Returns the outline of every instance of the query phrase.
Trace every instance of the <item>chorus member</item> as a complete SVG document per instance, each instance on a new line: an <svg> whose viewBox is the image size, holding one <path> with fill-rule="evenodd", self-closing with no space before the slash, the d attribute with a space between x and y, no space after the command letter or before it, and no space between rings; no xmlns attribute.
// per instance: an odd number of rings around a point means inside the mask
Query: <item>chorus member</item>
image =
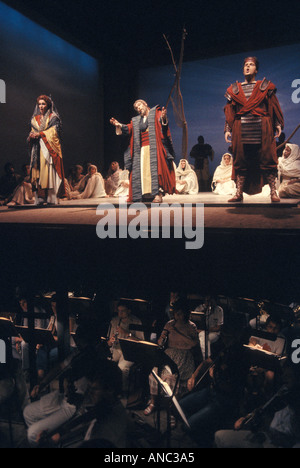
<svg viewBox="0 0 300 468"><path fill-rule="evenodd" d="M24 175L21 183L15 189L10 200L7 204L7 206L21 205L30 204L34 204L35 200L35 197L32 191L32 185L30 181L30 165L26 164L22 167L22 169Z"/></svg>
<svg viewBox="0 0 300 468"><path fill-rule="evenodd" d="M272 203L281 201L276 192L277 165L276 138L280 136L284 125L284 119L276 93L276 88L274 84L265 78L257 81L257 75L259 68L259 63L256 57L248 57L244 59L243 67L244 81L241 83L237 81L228 88L225 95L227 102L224 110L226 121L224 130L226 142L232 144L233 154L233 179L236 183L237 189L235 196L231 198L229 202L243 202L243 192L250 195L261 193L263 185L269 184Z"/></svg>
<svg viewBox="0 0 300 468"><path fill-rule="evenodd" d="M31 182L33 186L36 198L36 204L43 203L57 204L57 195L58 191L65 180L64 173L60 136L61 132L61 120L54 106L52 99L46 95L42 95L37 98L37 103L31 121L31 130L28 139L30 148L31 158L30 164L31 170Z"/></svg>
<svg viewBox="0 0 300 468"><path fill-rule="evenodd" d="M112 161L110 165L107 176L105 180L105 190L108 196L114 196L114 195L116 191L119 186L120 176L122 172L122 170L119 165L120 164L116 161Z"/></svg>
<svg viewBox="0 0 300 468"><path fill-rule="evenodd" d="M70 197L74 199L78 199L99 198L106 197L106 194L104 186L104 180L102 176L98 171L97 166L91 164L88 169L88 173L86 179L86 185L82 193L77 190L70 193Z"/></svg>
<svg viewBox="0 0 300 468"><path fill-rule="evenodd" d="M180 194L189 194L191 195L198 194L199 190L197 177L195 171L191 167L186 159L181 159L175 173L176 177L176 191Z"/></svg>
<svg viewBox="0 0 300 468"><path fill-rule="evenodd" d="M162 109L158 106L150 108L144 100L139 99L134 104L134 109L139 115L133 118L129 124L123 125L114 118L110 118L110 123L116 127L116 134L130 135L130 146L125 154L125 169L129 170L130 174L129 201L138 202L147 199L159 204L162 200L162 195L166 193L171 194L175 193L175 173L173 165L174 157L174 151L170 131L168 126L167 111L164 107Z"/></svg>
<svg viewBox="0 0 300 468"><path fill-rule="evenodd" d="M285 198L300 198L300 149L297 144L293 144L287 143L285 146L282 157L279 158L278 167L280 184L278 190L280 197Z"/></svg>
<svg viewBox="0 0 300 468"><path fill-rule="evenodd" d="M213 176L212 185L212 192L218 195L231 195L235 193L236 187L235 183L232 179L232 169L233 159L231 153L225 153L222 157L220 165L216 169Z"/></svg>

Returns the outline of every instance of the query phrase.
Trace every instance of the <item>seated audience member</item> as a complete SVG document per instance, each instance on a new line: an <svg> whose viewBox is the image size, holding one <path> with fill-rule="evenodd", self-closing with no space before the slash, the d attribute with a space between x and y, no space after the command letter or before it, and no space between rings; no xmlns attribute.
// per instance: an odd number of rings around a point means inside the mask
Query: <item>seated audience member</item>
<svg viewBox="0 0 300 468"><path fill-rule="evenodd" d="M113 161L110 165L108 171L107 176L105 180L105 190L108 196L114 196L115 193L119 185L119 181L122 170L119 166L119 164L117 161Z"/></svg>
<svg viewBox="0 0 300 468"><path fill-rule="evenodd" d="M179 194L198 194L199 190L197 176L195 172L190 166L186 159L181 159L175 173L176 179L176 189Z"/></svg>
<svg viewBox="0 0 300 468"><path fill-rule="evenodd" d="M97 167L91 164L88 169L88 173L86 179L86 185L83 191L81 193L79 190L71 191L70 197L74 199L82 199L95 198L106 197L106 193L104 187L104 181L102 175L97 171Z"/></svg>
<svg viewBox="0 0 300 468"><path fill-rule="evenodd" d="M166 382L174 393L178 398L187 392L187 383L195 369L195 357L193 351L197 349L198 341L198 335L196 325L189 320L190 312L185 301L181 299L174 304L174 318L166 323L157 344L166 347L165 351L166 357L166 364L160 372L156 367L154 370L160 376L162 380ZM150 395L150 402L144 412L146 416L151 414L157 408L158 402L158 384L155 376L151 373L149 377ZM170 424L175 424L174 415ZM172 360L175 366L171 367ZM196 356L199 360L201 356Z"/></svg>
<svg viewBox="0 0 300 468"><path fill-rule="evenodd" d="M84 411L77 412L73 418L65 423L58 427L54 434L46 442L45 447L50 446L65 448L128 448L132 446L133 440L132 434L133 430L133 425L128 416L124 407L121 403L118 396L122 388L122 379L121 372L116 363L105 360L100 360L96 371L88 377L87 403Z"/></svg>
<svg viewBox="0 0 300 468"><path fill-rule="evenodd" d="M9 162L5 164L4 169L5 174L0 178L0 204L2 205L7 203L12 195L14 191L21 181L21 176L15 172L15 169L12 163Z"/></svg>
<svg viewBox="0 0 300 468"><path fill-rule="evenodd" d="M191 392L178 401L182 410L186 417L190 427L189 434L199 447L204 448L211 448L213 444L214 435L216 431L232 423L232 419L238 417L241 403L243 401L244 393L249 366L244 356L244 349L242 343L241 331L231 324L223 327L220 339L214 348L212 356L202 363L201 363L188 381L188 388ZM197 379L202 379L207 377L209 382L200 382L196 383Z"/></svg>
<svg viewBox="0 0 300 468"><path fill-rule="evenodd" d="M236 186L234 180L232 180L232 169L233 159L231 154L225 153L222 157L220 165L216 169L213 176L212 185L212 192L219 195L230 195L236 192Z"/></svg>
<svg viewBox="0 0 300 468"><path fill-rule="evenodd" d="M280 184L278 190L279 196L282 198L300 198L300 149L298 145L294 144L287 143L283 152L283 156L278 159L278 177Z"/></svg>
<svg viewBox="0 0 300 468"><path fill-rule="evenodd" d="M39 384L32 389L31 396L32 399L40 398L38 400L28 404L24 409L23 414L27 429L27 437L30 447L38 447L39 438L42 433L56 430L59 426L72 418L83 403L86 393L88 385L88 376L93 374L97 369L98 356L96 346L96 339L94 326L79 326L75 335L76 349L73 349L63 362L61 362L49 372ZM59 376L64 379L64 386L63 390L53 390L43 395L44 390Z"/></svg>
<svg viewBox="0 0 300 468"><path fill-rule="evenodd" d="M141 320L133 315L126 302L124 301L119 301L117 308L117 316L113 317L110 324L108 335L108 346L110 347L112 354L112 360L117 363L122 372L123 382L123 392L125 393L128 388L128 377L130 369L134 363L124 359L124 356L120 345L119 338L138 340L143 340L144 336L143 332L130 329L130 325L142 325Z"/></svg>
<svg viewBox="0 0 300 468"><path fill-rule="evenodd" d="M35 197L32 191L32 185L30 181L30 165L25 164L22 168L23 175L23 179L15 189L11 195L8 200L7 206L21 205L30 204L35 204Z"/></svg>
<svg viewBox="0 0 300 468"><path fill-rule="evenodd" d="M197 306L195 310L197 312L202 312L208 316L203 319L203 325L208 324L208 330L199 330L199 337L201 349L204 358L210 357L211 351L211 344L215 343L219 339L221 328L223 324L224 320L224 316L223 309L216 303L215 299L210 296L206 296L204 304ZM205 349L207 344L207 350Z"/></svg>

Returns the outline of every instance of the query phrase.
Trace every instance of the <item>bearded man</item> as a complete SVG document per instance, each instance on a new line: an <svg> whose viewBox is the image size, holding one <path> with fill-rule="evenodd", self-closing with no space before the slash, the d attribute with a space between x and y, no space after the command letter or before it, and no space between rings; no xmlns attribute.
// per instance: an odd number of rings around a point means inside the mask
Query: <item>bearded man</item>
<svg viewBox="0 0 300 468"><path fill-rule="evenodd" d="M139 115L133 118L129 124L125 125L120 123L114 118L110 118L110 123L116 127L116 134L130 135L130 145L124 156L125 167L130 173L129 201L137 202L150 200L156 203L162 203L162 195L175 193L175 174L173 162L174 160L174 151L170 131L168 126L167 113L166 109L156 106L150 109L148 105L145 101L139 99L135 102L133 107Z"/></svg>

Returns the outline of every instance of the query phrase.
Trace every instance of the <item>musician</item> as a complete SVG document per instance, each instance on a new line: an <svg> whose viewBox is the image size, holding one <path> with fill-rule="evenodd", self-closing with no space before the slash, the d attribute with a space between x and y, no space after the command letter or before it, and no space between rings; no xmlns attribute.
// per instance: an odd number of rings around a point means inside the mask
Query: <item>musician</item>
<svg viewBox="0 0 300 468"><path fill-rule="evenodd" d="M112 355L112 360L117 363L122 372L123 380L123 392L126 392L128 387L128 377L129 371L133 364L133 362L127 361L124 358L122 350L119 342L119 338L138 340L143 340L144 336L143 332L130 329L130 325L142 325L141 320L133 315L130 310L126 301L119 301L117 305L117 315L111 319L108 336L108 346L110 347Z"/></svg>
<svg viewBox="0 0 300 468"><path fill-rule="evenodd" d="M41 344L37 344L37 348L36 363L37 367L38 379L40 382L44 377L46 372L49 366L57 361L58 357L58 347L56 346L51 347L50 349ZM52 313L49 320L48 324L47 329L51 331L55 342L59 341L58 340L57 331L57 299L55 294L51 299L51 311Z"/></svg>
<svg viewBox="0 0 300 468"><path fill-rule="evenodd" d="M244 350L242 344L241 331L232 324L228 324L222 327L220 339L214 348L214 353L203 366L200 365L191 378L195 381L201 369L209 369L209 381L203 386L198 387L192 392L183 397L179 402L190 426L190 435L201 448L211 448L213 441L214 433L224 425L229 422L237 413L244 390L249 367L244 357ZM189 389L193 388L191 381L189 381Z"/></svg>
<svg viewBox="0 0 300 468"><path fill-rule="evenodd" d="M165 353L175 365L173 369L168 366L164 366L160 373L160 377L167 383L177 396L182 396L187 390L187 382L195 369L195 357L193 353L193 349L198 350L198 337L196 325L189 320L190 312L184 299L179 299L174 305L174 318L165 324L165 326L157 343L162 346L165 341ZM144 415L148 416L156 410L157 406L158 386L156 380L151 373L149 377L150 393L151 396L149 404L144 411ZM171 426L177 424L173 417L171 420Z"/></svg>
<svg viewBox="0 0 300 468"><path fill-rule="evenodd" d="M289 365L284 368L283 376L281 382L282 386L276 394L262 407L256 409L250 414L237 419L232 429L226 430L220 430L215 433L215 446L218 448L286 448L299 447L300 441L300 431L299 422L300 418L299 397L299 377L298 372Z"/></svg>
<svg viewBox="0 0 300 468"><path fill-rule="evenodd" d="M208 328L207 330L199 330L199 339L203 357L205 358L210 357L211 353L211 345L219 339L220 335L221 328L223 324L224 320L224 313L222 307L218 306L214 298L210 296L206 296L204 303L196 307L195 311L199 312L203 312L208 315L206 321ZM207 350L205 344L205 335L207 332ZM206 356L206 351L208 352Z"/></svg>
<svg viewBox="0 0 300 468"><path fill-rule="evenodd" d="M39 434L39 447L46 447L52 446L57 447L79 448L86 447L95 448L99 447L122 448L130 447L132 438L131 436L132 432L131 422L124 407L121 403L118 397L122 388L122 374L117 364L109 360L100 359L97 364L97 370L89 376L88 381L87 403L85 408L81 408L73 418L50 433Z"/></svg>
<svg viewBox="0 0 300 468"><path fill-rule="evenodd" d="M40 384L34 387L31 393L31 398L40 397L38 401L34 401L25 407L23 413L24 419L27 426L27 439L31 447L37 447L38 435L45 431L52 431L71 418L76 412L83 399L88 386L87 376L93 372L97 356L95 346L95 330L92 325L91 328L79 326L75 335L75 341L77 346L66 359L48 373ZM60 377L62 375L64 379L64 387L63 391L55 390L41 396L43 389L51 384L52 381Z"/></svg>
<svg viewBox="0 0 300 468"><path fill-rule="evenodd" d="M263 338L254 336L250 337L249 344L251 347L259 349L281 356L285 354L285 338L280 333L282 327L282 323L280 319L274 315L270 315L267 319L264 331L271 335L275 335L276 339L272 341L271 339ZM263 392L268 396L273 390L275 375L274 370L268 369L264 369L256 367L255 371L256 375L262 374L264 375Z"/></svg>

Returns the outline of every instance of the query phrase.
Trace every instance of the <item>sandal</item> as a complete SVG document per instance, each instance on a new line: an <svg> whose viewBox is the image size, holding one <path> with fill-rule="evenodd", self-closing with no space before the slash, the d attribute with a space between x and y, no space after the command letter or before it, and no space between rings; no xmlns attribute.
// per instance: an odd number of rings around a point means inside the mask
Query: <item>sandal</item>
<svg viewBox="0 0 300 468"><path fill-rule="evenodd" d="M151 414L155 411L155 405L152 403L150 403L146 409L144 411L144 415L147 416Z"/></svg>

